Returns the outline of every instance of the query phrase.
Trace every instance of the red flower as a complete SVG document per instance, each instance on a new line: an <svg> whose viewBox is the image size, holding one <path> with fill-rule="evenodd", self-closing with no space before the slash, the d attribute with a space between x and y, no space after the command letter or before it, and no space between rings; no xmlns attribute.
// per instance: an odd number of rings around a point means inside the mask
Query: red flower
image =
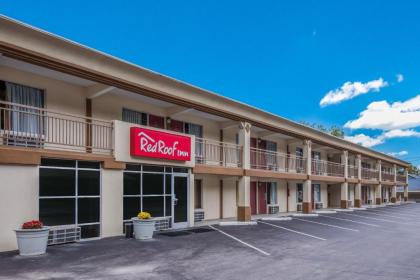
<svg viewBox="0 0 420 280"><path fill-rule="evenodd" d="M22 225L22 229L41 229L43 226L42 222L37 220L34 220L26 222Z"/></svg>

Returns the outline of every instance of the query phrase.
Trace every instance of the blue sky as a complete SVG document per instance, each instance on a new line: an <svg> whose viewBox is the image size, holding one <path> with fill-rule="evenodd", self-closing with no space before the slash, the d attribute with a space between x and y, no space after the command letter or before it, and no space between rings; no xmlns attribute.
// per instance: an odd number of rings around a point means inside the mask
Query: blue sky
<svg viewBox="0 0 420 280"><path fill-rule="evenodd" d="M0 9L0 13L151 69L294 120L341 126L354 119L373 102L386 101L390 108L385 108L386 103L374 103L370 108L380 108L380 112L369 110L364 120L359 120L358 128L344 128L353 141L358 141L377 150L388 153L406 152L401 158L410 160L416 165L420 165L420 106L417 99L392 107L393 102L405 102L420 95L420 22L418 18L420 2L412 1L225 1L131 1L61 1L11 1L3 0ZM320 100L329 92L341 88L345 82L351 83L347 89L337 92L346 95L350 91L358 95L351 99L321 107ZM382 78L382 86L369 88L367 83ZM403 81L398 82L396 74L402 74ZM360 95L360 88L368 89L366 93ZM410 115L405 115L407 107L412 111ZM354 81L363 83L355 86Z"/></svg>

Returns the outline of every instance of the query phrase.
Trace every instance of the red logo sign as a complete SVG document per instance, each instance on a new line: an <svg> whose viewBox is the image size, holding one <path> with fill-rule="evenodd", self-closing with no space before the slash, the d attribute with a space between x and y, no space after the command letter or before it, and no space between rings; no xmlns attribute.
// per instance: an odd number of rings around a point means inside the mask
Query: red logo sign
<svg viewBox="0 0 420 280"><path fill-rule="evenodd" d="M130 143L131 147L130 152L131 156L136 156L183 161L189 161L191 157L191 137L184 136L148 129L137 127L130 127Z"/></svg>

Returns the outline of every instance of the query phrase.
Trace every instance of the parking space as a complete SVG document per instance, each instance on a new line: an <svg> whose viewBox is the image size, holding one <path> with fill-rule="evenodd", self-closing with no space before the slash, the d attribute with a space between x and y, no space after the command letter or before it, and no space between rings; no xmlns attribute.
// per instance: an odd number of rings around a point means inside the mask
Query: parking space
<svg viewBox="0 0 420 280"><path fill-rule="evenodd" d="M420 205L416 204L403 205L368 209L364 211L342 212L331 214L322 214L317 217L296 217L288 221L258 221L257 225L249 226L208 226L191 230L176 231L156 234L154 241L142 242L133 239L117 238L106 238L101 240L49 247L46 255L33 258L18 257L15 252L0 253L0 279L104 279L253 279L265 277L278 279L287 275L286 279L420 279L420 269L416 264L420 249L412 245L420 243L418 232L420 225Z"/></svg>

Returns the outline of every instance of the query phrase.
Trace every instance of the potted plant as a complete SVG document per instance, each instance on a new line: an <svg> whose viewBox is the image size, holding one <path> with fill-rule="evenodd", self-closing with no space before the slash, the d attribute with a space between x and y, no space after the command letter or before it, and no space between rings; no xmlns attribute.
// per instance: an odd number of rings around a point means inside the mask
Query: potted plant
<svg viewBox="0 0 420 280"><path fill-rule="evenodd" d="M42 222L35 220L26 222L22 225L21 229L15 229L16 234L19 252L20 256L27 256L40 255L45 253L46 251L48 241L49 229L48 227L43 226Z"/></svg>
<svg viewBox="0 0 420 280"><path fill-rule="evenodd" d="M155 221L148 212L140 212L137 216L132 218L134 234L136 239L141 240L145 240L152 239L153 237L153 233L155 229Z"/></svg>

